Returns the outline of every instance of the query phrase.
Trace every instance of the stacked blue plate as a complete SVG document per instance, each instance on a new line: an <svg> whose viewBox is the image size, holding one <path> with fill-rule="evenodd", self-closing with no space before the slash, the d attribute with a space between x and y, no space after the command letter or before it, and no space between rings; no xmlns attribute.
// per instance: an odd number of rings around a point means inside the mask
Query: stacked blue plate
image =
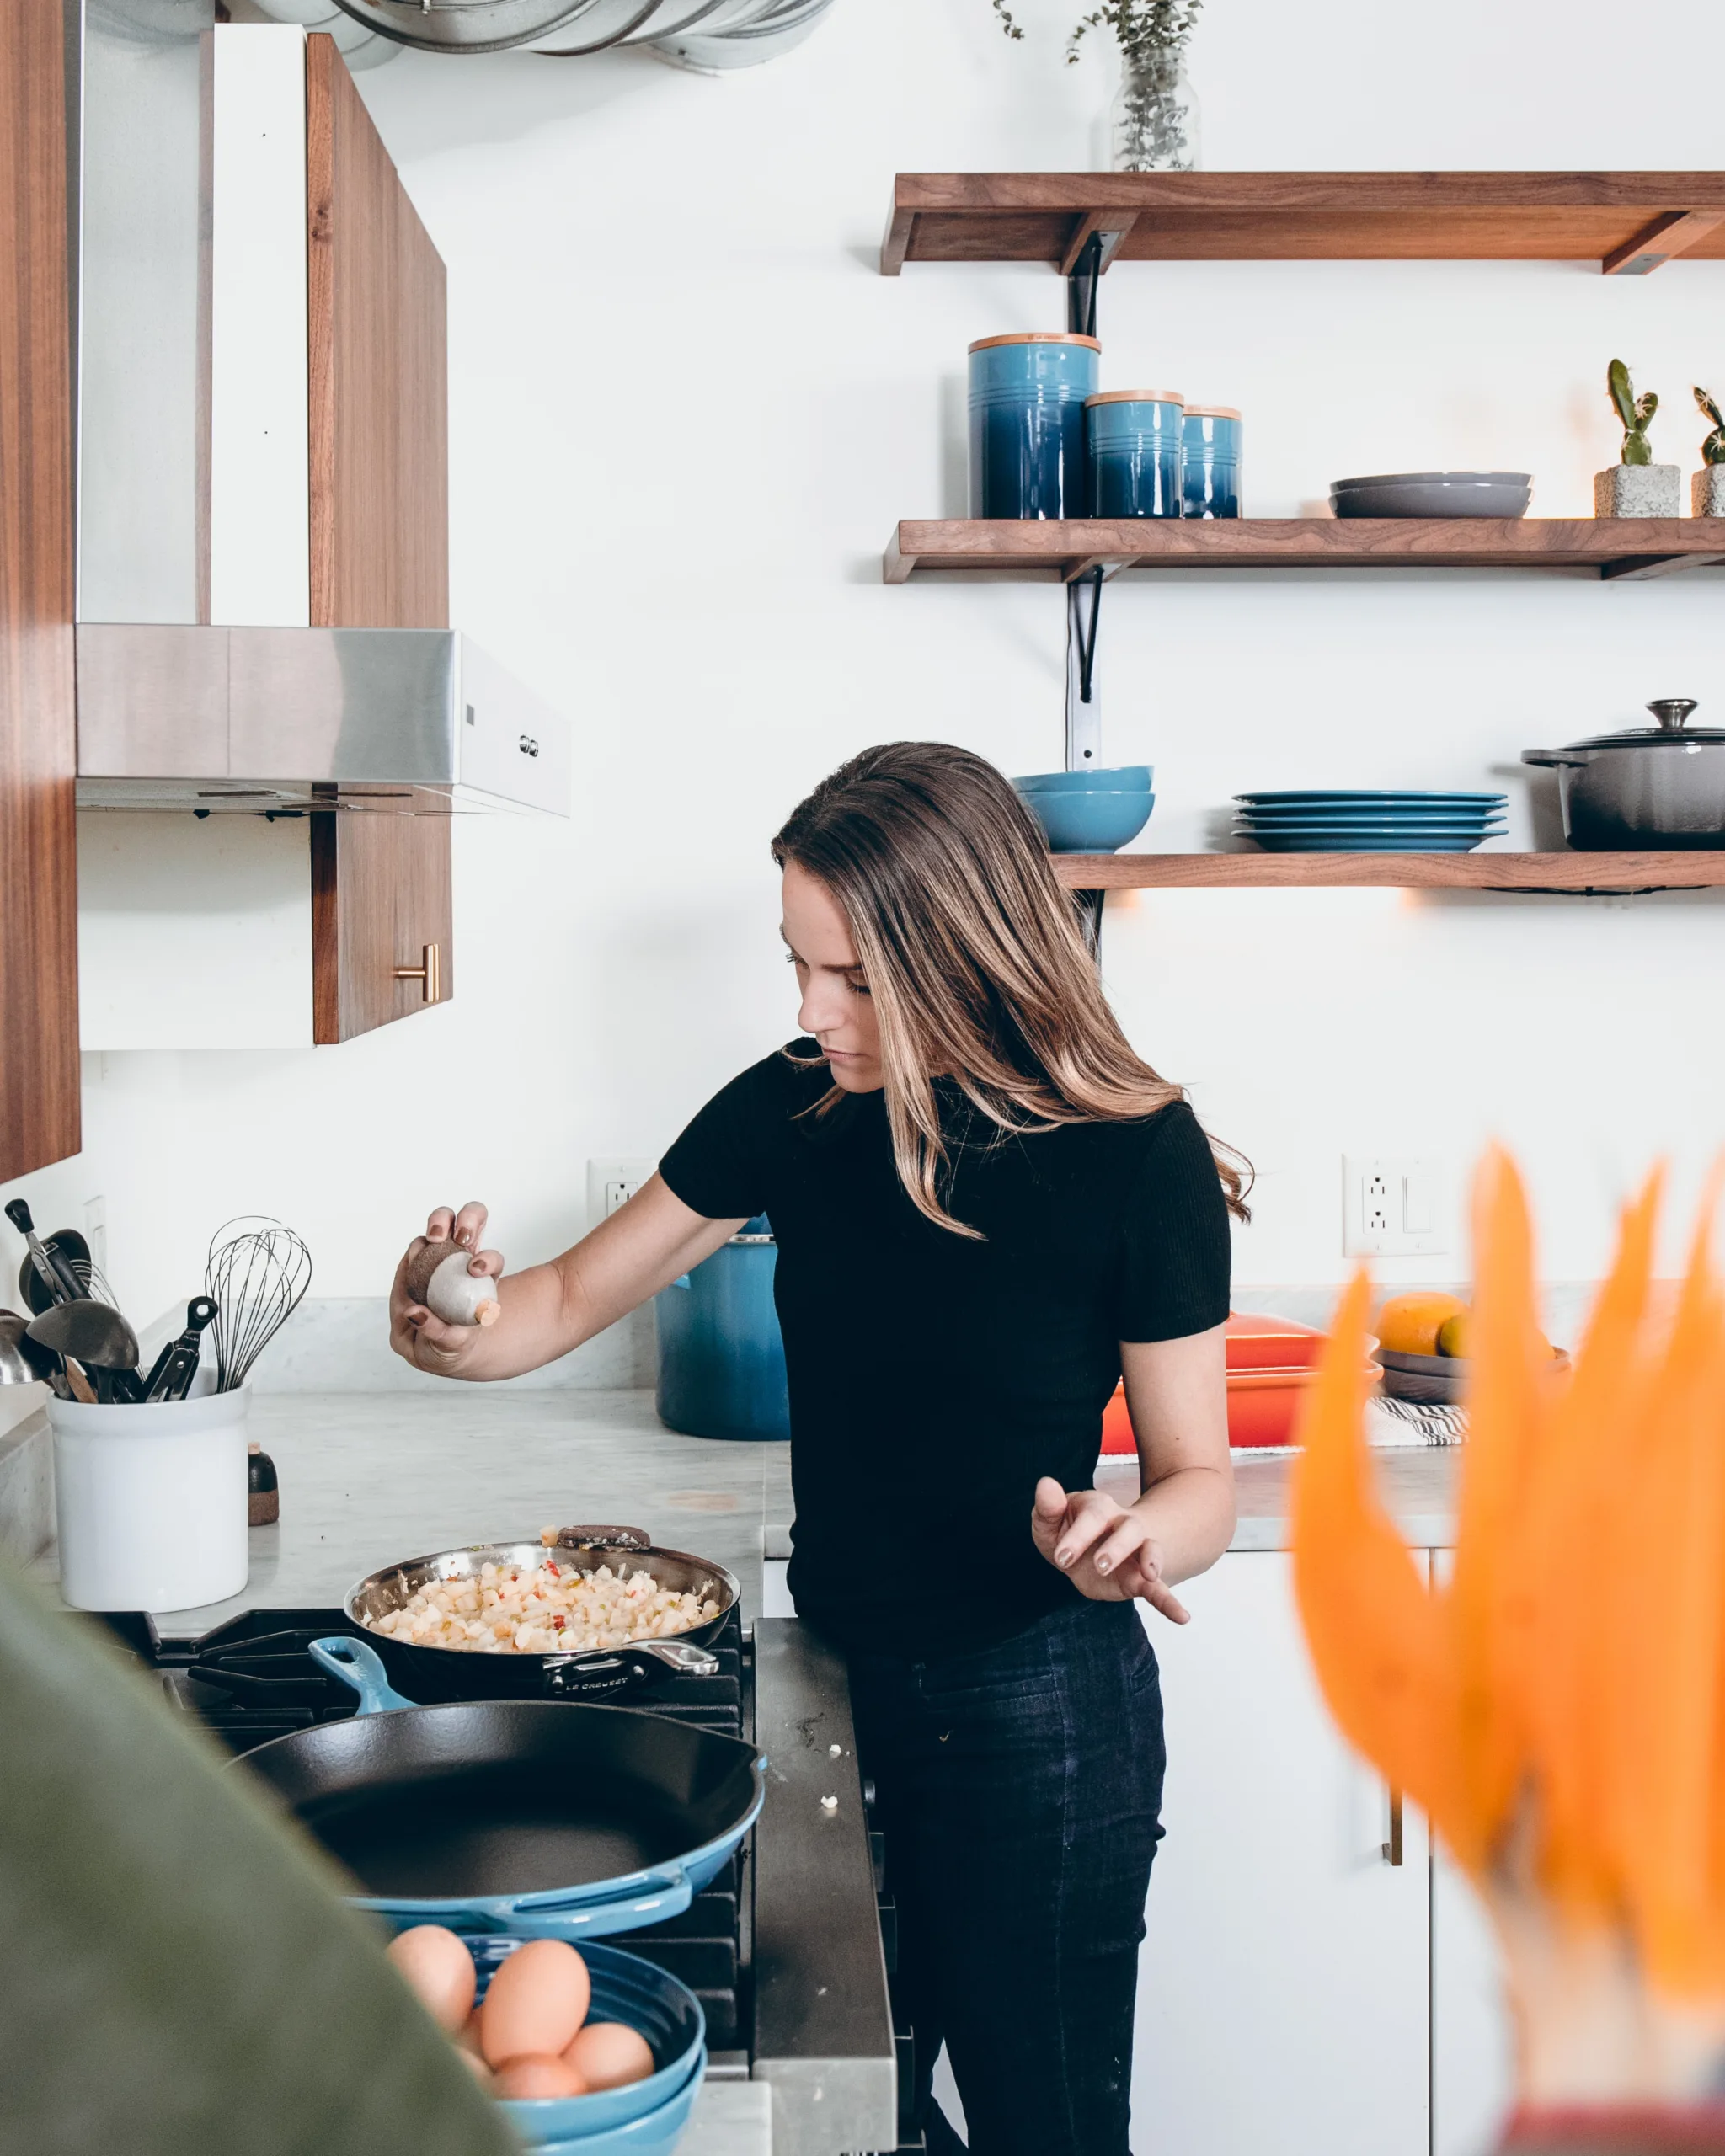
<svg viewBox="0 0 1725 2156"><path fill-rule="evenodd" d="M1503 831L1507 797L1501 793L1386 790L1293 790L1237 795L1235 831L1272 852L1468 852Z"/></svg>

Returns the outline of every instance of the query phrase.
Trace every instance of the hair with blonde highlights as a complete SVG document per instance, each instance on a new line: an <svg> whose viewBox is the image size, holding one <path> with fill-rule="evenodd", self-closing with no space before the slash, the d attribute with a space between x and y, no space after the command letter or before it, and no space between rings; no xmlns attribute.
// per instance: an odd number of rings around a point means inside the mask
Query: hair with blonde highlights
<svg viewBox="0 0 1725 2156"><path fill-rule="evenodd" d="M929 1220L967 1237L978 1232L952 1217L941 1189L948 1155L933 1081L945 1077L1001 1137L1087 1121L1140 1121L1185 1097L1134 1052L1106 1000L1071 900L1056 881L1039 828L1011 784L983 758L948 744L897 743L868 750L838 768L798 805L772 843L780 867L793 861L828 889L846 917L878 1018L889 1122L898 1173L911 1200ZM1245 1220L1247 1179L1224 1150L1216 1165L1230 1211ZM826 1113L844 1097L835 1086L817 1106Z"/></svg>

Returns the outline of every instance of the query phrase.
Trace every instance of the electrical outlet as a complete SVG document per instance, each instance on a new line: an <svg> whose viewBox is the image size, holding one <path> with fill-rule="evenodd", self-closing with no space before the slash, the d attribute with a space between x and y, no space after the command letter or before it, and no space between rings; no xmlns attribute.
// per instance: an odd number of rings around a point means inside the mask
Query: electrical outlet
<svg viewBox="0 0 1725 2156"><path fill-rule="evenodd" d="M596 1226L626 1203L654 1171L654 1162L627 1158L600 1158L588 1161L588 1206L590 1226Z"/></svg>
<svg viewBox="0 0 1725 2156"><path fill-rule="evenodd" d="M105 1272L107 1266L107 1237L105 1196L99 1195L87 1199L83 1207L85 1238L89 1246L93 1261L98 1269Z"/></svg>
<svg viewBox="0 0 1725 2156"><path fill-rule="evenodd" d="M1450 1251L1449 1179L1444 1163L1431 1158L1347 1157L1343 1161L1343 1253L1348 1256L1405 1256L1443 1254Z"/></svg>

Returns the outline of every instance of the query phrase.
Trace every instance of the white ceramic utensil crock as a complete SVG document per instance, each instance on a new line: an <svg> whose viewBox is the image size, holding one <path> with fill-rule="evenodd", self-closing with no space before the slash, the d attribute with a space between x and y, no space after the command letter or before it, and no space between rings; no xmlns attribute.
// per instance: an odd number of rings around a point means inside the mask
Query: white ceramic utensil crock
<svg viewBox="0 0 1725 2156"><path fill-rule="evenodd" d="M200 1607L226 1599L243 1589L248 1575L247 1422L250 1388L167 1404L90 1406L51 1398L46 1406L53 1433L61 1588L66 1602L83 1609L166 1611Z"/></svg>

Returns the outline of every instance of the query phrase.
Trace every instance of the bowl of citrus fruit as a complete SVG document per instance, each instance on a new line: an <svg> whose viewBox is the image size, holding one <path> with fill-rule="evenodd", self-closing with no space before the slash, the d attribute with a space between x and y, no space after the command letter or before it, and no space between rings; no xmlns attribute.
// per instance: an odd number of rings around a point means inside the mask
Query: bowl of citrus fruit
<svg viewBox="0 0 1725 2156"><path fill-rule="evenodd" d="M1447 1293L1423 1290L1392 1296L1381 1306L1375 1323L1379 1342L1375 1356L1382 1370L1382 1390L1389 1396L1421 1404L1454 1405L1462 1399L1467 1379L1471 1313L1466 1303ZM1555 1368L1567 1367L1568 1357L1546 1342Z"/></svg>

